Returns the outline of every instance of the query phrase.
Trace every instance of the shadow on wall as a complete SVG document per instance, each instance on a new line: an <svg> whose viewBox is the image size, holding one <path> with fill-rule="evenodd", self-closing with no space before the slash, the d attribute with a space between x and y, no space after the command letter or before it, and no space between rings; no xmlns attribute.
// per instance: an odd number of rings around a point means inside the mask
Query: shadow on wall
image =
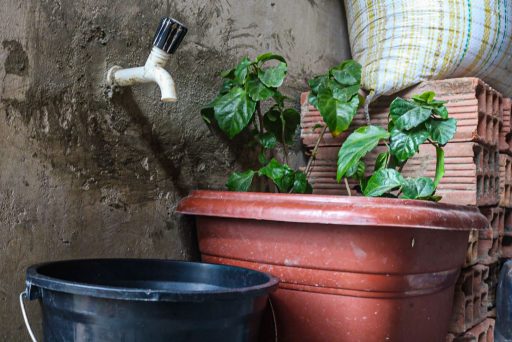
<svg viewBox="0 0 512 342"><path fill-rule="evenodd" d="M175 189L180 197L186 196L190 190L188 186L180 183L180 172L179 165L175 165L175 163L171 158L167 158L165 152L165 148L159 138L152 129L153 125L141 109L133 97L133 91L129 88L125 88L122 95L114 95L112 99L113 103L123 108L130 117L132 122L137 125L141 134L141 138L145 140L154 155L166 173L166 175L173 183Z"/></svg>

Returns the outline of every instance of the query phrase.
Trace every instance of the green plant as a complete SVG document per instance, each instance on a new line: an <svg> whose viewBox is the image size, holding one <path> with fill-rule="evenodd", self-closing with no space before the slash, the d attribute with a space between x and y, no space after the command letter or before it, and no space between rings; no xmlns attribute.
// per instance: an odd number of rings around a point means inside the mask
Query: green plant
<svg viewBox="0 0 512 342"><path fill-rule="evenodd" d="M335 137L348 129L357 111L364 103L364 98L360 95L361 83L361 65L352 60L347 60L330 69L326 74L317 76L308 81L311 90L308 98L308 102L319 110L325 124L319 124L314 127L322 129L305 170L306 175L309 177L312 166L320 143L328 127L331 135ZM349 187L346 177L345 182L349 195L350 193Z"/></svg>
<svg viewBox="0 0 512 342"><path fill-rule="evenodd" d="M361 86L361 65L352 60L347 60L336 66L330 69L327 74L318 76L308 81L311 90L308 99L309 103L316 107L319 111L331 134L335 137L348 129L359 107L364 103L364 99L359 94Z"/></svg>
<svg viewBox="0 0 512 342"><path fill-rule="evenodd" d="M300 113L295 109L284 105L288 98L278 90L282 85L286 77L288 65L283 57L272 53L264 53L252 61L245 56L236 67L221 74L224 80L218 96L201 110L204 121L209 124L215 124L231 139L244 131L249 133L252 139L249 145L257 150L259 164L263 166L256 170L251 169L244 172L235 172L230 175L226 185L230 191L249 191L256 175L271 180L279 192L292 193L310 193L312 189L308 182L304 173L288 166L288 147L293 141L297 127L300 123ZM279 143L283 145L285 163L280 162L276 159L274 150Z"/></svg>
<svg viewBox="0 0 512 342"><path fill-rule="evenodd" d="M311 90L308 101L318 109L325 123L317 125L322 130L305 172L293 169L287 165L288 145L292 143L297 128L300 123L300 113L295 109L284 105L288 98L279 91L286 77L288 65L283 57L272 53L267 53L259 56L253 61L246 57L235 67L220 74L224 80L218 96L200 111L207 124L215 124L231 139L244 131L249 133L252 138L250 145L256 148L261 167L231 174L226 184L229 189L235 191L249 191L255 176L263 177L273 182L278 192L301 193L310 193L312 189L307 179L320 142L327 129L335 137L348 129L357 111L364 104L364 98L360 95L361 81L361 65L350 59L330 69L326 74L318 76L308 81ZM387 130L370 124L355 130L342 145L338 154L337 177L338 183L343 179L350 195L347 178L353 178L359 181L361 192L367 196L384 196L438 201L440 197L435 195L436 188L444 174L444 152L442 147L455 136L456 120L449 117L444 102L436 100L434 92L426 92L409 100L397 98L391 103ZM435 146L437 159L435 178L403 178L401 171L407 161L419 151L419 146L427 141ZM384 144L388 150L378 155L372 175L367 176L363 157L380 144ZM275 158L276 144L282 144L284 151L284 164Z"/></svg>
<svg viewBox="0 0 512 342"><path fill-rule="evenodd" d="M435 100L435 92L426 92L420 95L413 96L411 100L397 98L391 103L387 130L383 128L371 125L360 127L351 134L342 145L338 155L337 179L339 183L343 177L354 178L359 181L362 193L366 196L381 196L438 201L440 197L435 195L436 188L444 174L444 152L442 147L452 139L456 130L456 120L448 117L448 113L443 101ZM436 171L434 180L427 177L411 178L403 178L401 171L407 161L419 151L420 145L427 142L436 147ZM369 177L365 176L365 165L362 158L381 143L388 149L378 155L373 172Z"/></svg>

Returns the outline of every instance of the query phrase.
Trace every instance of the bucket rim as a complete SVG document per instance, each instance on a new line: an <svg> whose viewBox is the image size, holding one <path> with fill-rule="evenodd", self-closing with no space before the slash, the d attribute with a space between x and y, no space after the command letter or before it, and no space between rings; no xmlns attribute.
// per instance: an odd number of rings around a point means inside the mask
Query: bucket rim
<svg viewBox="0 0 512 342"><path fill-rule="evenodd" d="M109 299L155 302L200 302L220 300L233 300L251 297L264 296L276 290L279 283L279 279L268 273L235 266L198 262L166 259L136 258L87 258L85 259L74 259L45 262L29 266L26 272L26 291L30 300L41 298L43 289L58 292ZM62 279L42 274L38 271L43 267L62 264L77 263L121 262L154 263L160 263L184 265L193 265L197 267L221 270L241 270L249 273L260 274L266 277L268 281L256 285L225 289L186 291L140 288L132 288L95 284Z"/></svg>

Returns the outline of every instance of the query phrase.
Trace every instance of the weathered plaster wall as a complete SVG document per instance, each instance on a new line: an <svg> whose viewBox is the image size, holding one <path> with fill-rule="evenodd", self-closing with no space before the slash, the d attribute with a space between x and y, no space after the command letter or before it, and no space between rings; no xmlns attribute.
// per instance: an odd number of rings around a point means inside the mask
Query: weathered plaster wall
<svg viewBox="0 0 512 342"><path fill-rule="evenodd" d="M349 56L341 3L337 0L182 0L178 1L116 0L0 0L0 341L27 340L16 299L23 287L24 271L30 264L56 259L95 257L148 257L190 259L197 258L192 222L173 213L178 200L194 188L221 188L228 172L239 166L243 152L209 131L199 116L199 108L215 94L219 83L216 75L244 55L254 56L269 49L282 53L290 63L286 93L296 99L305 86L304 79ZM126 66L144 63L149 52L151 39L160 16L170 15L187 24L191 30L169 66L177 83L180 101L175 104L160 104L158 87L150 85L128 89L112 101L106 98L103 80L105 71L114 64ZM37 306L32 304L28 307L37 321ZM297 147L295 163L302 161Z"/></svg>

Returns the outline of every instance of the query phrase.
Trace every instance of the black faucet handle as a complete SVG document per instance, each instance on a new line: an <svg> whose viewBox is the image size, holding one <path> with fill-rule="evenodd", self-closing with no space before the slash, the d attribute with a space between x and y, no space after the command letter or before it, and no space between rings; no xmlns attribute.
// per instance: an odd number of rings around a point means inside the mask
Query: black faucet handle
<svg viewBox="0 0 512 342"><path fill-rule="evenodd" d="M159 26L155 34L153 42L153 46L157 47L170 54L175 52L182 41L188 30L185 26L176 20L168 17L165 17L160 20Z"/></svg>

